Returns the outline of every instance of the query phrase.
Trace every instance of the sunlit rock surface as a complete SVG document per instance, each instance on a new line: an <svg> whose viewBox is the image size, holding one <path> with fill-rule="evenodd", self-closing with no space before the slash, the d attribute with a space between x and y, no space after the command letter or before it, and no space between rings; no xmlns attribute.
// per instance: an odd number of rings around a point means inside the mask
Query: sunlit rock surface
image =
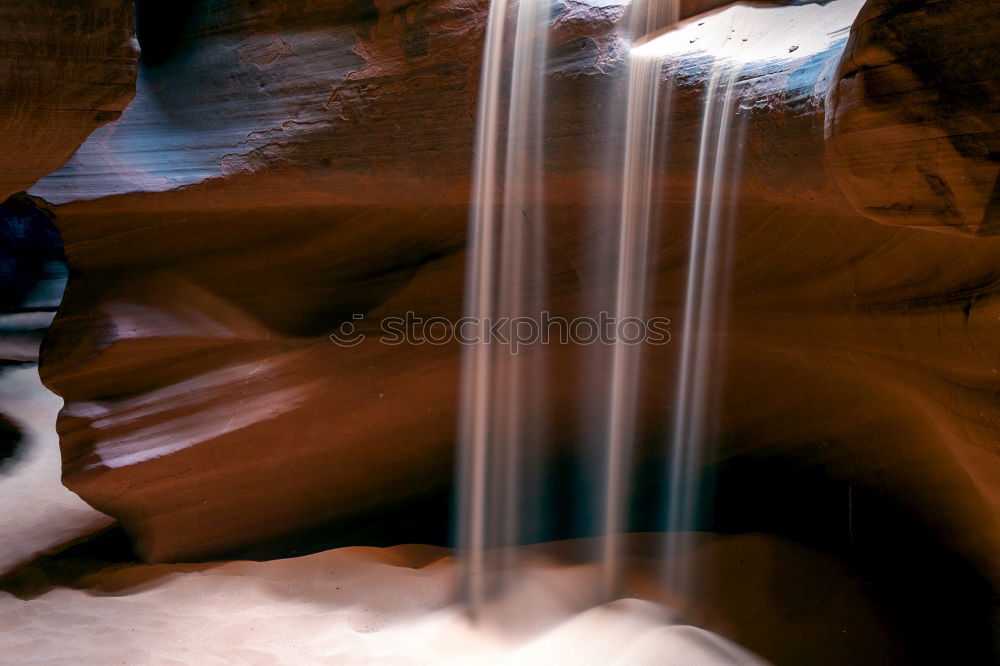
<svg viewBox="0 0 1000 666"><path fill-rule="evenodd" d="M450 492L459 352L455 345L383 345L375 337L379 318L392 315L461 317L474 110L486 4L453 0L369 5L305 0L281 5L225 2L194 5L175 25L140 72L136 98L118 121L99 129L64 167L30 191L51 205L74 274L44 350L41 376L67 402L59 422L66 486L125 525L141 554L150 561L197 559L247 552L313 528L401 541L438 539L419 507ZM901 179L924 163L908 159L910 123L856 148L850 112L871 123L886 121L849 82L845 50L896 53L896 42L877 31L850 30L858 13L875 16L881 3L842 0L783 8L737 8L692 20L671 38L670 72L676 76L669 160L657 168L666 211L657 239L657 312L678 319L701 113L714 52L744 65L736 87L744 152L735 225L727 333L717 337L726 361L716 432L720 460L760 470L762 483L728 495L721 483L719 516L737 530L794 533L837 534L820 546L862 558L884 546L898 515L921 517L908 535L931 533L972 576L1000 581L1000 463L996 451L999 337L996 277L1000 239L927 233L906 226L937 226L938 202L913 189L918 225L871 214L870 207L892 209L898 181L867 178L875 149ZM601 220L616 215L614 167L601 147L620 143L622 126L609 120L625 98L621 4L565 2L552 21L546 166L553 312L573 315L602 288L594 250L603 244ZM976 175L955 190L962 232L987 233L989 154L944 151L943 180L965 168ZM653 459L659 452L678 344L650 353L645 451ZM899 538L894 560L871 565L891 578L926 577L929 559L909 560L923 543ZM990 40L989 21L969 25L946 12L935 25L936 39ZM551 366L554 387L584 384L577 348L565 347ZM578 405L570 390L553 392L554 431L568 441ZM957 105L944 133L980 123L983 142L996 141L994 121ZM359 313L370 337L354 348L335 346L327 336ZM787 485L802 469L823 468L831 482L817 489ZM767 525L738 509L770 503L779 517ZM995 81L996 70L976 60L967 80ZM882 508L861 520L861 495ZM386 519L387 512L417 508L406 520ZM956 592L926 581L942 599ZM901 149L878 148L899 138Z"/></svg>
<svg viewBox="0 0 1000 666"><path fill-rule="evenodd" d="M117 118L134 94L138 49L134 37L133 2L121 0L81 0L77 2L39 0L25 3L5 3L0 9L0 156L0 201L17 192L28 188L39 178L59 168L73 153L94 129Z"/></svg>

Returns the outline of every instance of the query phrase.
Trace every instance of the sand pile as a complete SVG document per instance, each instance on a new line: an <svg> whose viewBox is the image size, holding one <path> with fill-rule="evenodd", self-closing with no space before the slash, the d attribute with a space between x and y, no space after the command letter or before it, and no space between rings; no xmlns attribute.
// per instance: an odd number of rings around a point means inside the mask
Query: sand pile
<svg viewBox="0 0 1000 666"><path fill-rule="evenodd" d="M514 638L471 624L453 603L454 560L440 549L404 546L390 549L344 548L299 558L266 562L233 562L217 565L135 565L84 576L77 582L87 589L53 588L28 601L0 592L0 624L7 629L0 639L0 659L20 664L273 664L560 664L750 664L765 663L713 634L688 626L667 624L661 606L630 598L585 611L532 634ZM593 573L579 568L550 571L564 583Z"/></svg>

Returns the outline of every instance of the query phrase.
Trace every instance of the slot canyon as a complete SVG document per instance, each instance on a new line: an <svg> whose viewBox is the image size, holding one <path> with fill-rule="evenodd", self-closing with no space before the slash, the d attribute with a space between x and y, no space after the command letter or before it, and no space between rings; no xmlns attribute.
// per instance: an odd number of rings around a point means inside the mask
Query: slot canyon
<svg viewBox="0 0 1000 666"><path fill-rule="evenodd" d="M1000 657L1000 6L993 0L273 0L41 0L0 4L0 338L0 664L156 664L992 664ZM647 337L627 341L630 321Z"/></svg>

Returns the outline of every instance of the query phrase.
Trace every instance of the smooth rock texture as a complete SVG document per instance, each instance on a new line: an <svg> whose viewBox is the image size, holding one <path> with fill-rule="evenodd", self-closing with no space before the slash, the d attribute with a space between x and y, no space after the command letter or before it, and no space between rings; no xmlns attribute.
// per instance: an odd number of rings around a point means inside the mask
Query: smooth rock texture
<svg viewBox="0 0 1000 666"><path fill-rule="evenodd" d="M6 3L0 9L0 142L0 202L15 193L28 188L39 178L57 169L67 160L94 129L117 118L134 95L138 49L134 37L133 2L125 0L81 0L75 3L56 0L40 0L24 3Z"/></svg>

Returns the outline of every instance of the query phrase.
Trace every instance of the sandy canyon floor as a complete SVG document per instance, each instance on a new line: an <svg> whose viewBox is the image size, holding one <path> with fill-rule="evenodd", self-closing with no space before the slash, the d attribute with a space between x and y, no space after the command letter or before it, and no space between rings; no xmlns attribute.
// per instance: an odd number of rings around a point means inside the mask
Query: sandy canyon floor
<svg viewBox="0 0 1000 666"><path fill-rule="evenodd" d="M566 614L557 599L570 599L595 572L584 565L541 564L525 574L524 589L532 591L531 607L522 607L517 614L531 613L530 630L503 632L470 623L461 608L454 604L455 559L447 549L409 544L387 549L360 547L338 549L297 558L260 562L236 561L201 564L146 565L132 561L109 562L94 555L95 545L116 538L115 522L85 504L60 484L58 443L53 423L62 401L43 388L32 365L6 369L0 377L0 408L22 431L23 440L16 455L4 463L0 480L0 533L4 534L0 558L0 663L21 664L545 664L753 664L765 662L715 634L672 622L661 605L633 598Z"/></svg>

